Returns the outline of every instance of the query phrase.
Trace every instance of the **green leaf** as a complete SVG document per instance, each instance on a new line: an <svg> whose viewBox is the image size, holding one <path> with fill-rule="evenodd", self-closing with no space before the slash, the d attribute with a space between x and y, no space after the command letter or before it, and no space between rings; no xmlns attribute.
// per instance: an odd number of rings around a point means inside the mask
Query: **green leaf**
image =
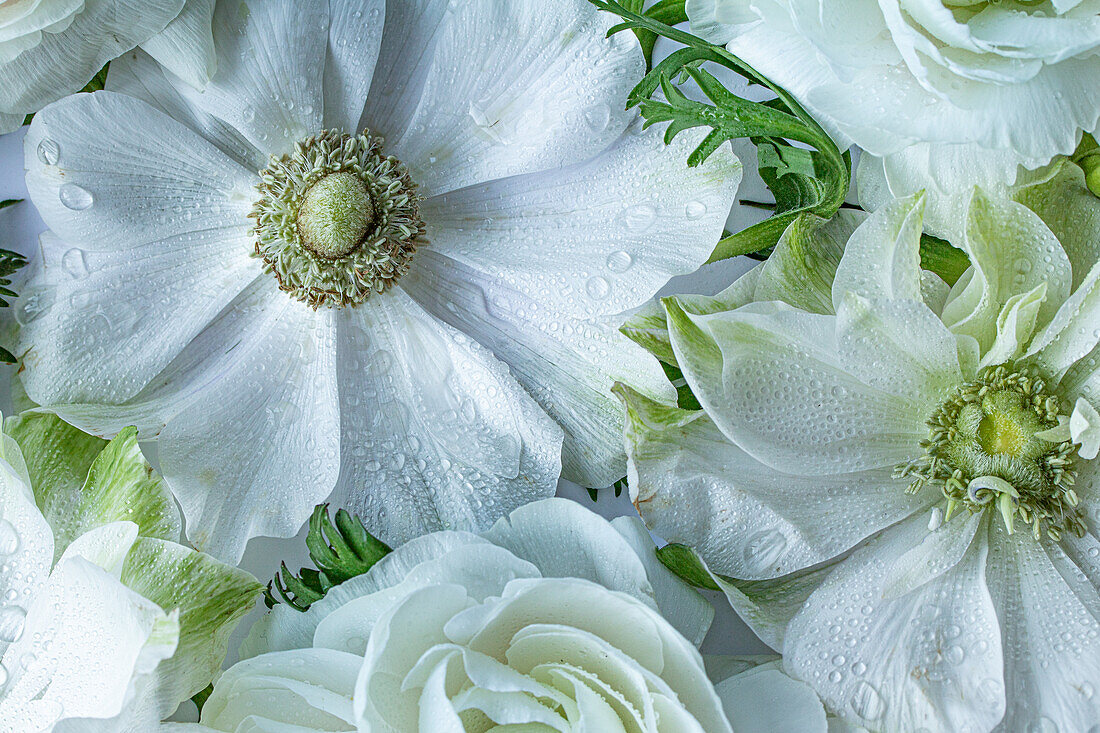
<svg viewBox="0 0 1100 733"><path fill-rule="evenodd" d="M922 234L920 245L920 259L922 269L930 271L942 278L949 286L953 286L959 278L970 266L970 262L965 252L951 245L946 241L927 234Z"/></svg>
<svg viewBox="0 0 1100 733"><path fill-rule="evenodd" d="M712 577L710 572L692 549L685 545L672 543L656 550L657 557L664 566L687 583L695 587L716 591L721 589Z"/></svg>
<svg viewBox="0 0 1100 733"><path fill-rule="evenodd" d="M310 557L318 569L302 568L297 576L291 573L284 563L268 587L264 597L269 608L281 602L303 612L335 586L365 573L391 551L389 547L369 534L359 518L342 509L336 512L335 525L329 517L328 504L320 504L314 509L306 542Z"/></svg>
<svg viewBox="0 0 1100 733"><path fill-rule="evenodd" d="M1084 170L1086 186L1095 196L1100 197L1100 146L1092 135L1085 133L1082 137L1081 143L1070 159Z"/></svg>
<svg viewBox="0 0 1100 733"><path fill-rule="evenodd" d="M0 201L0 210L16 204L21 202L23 199L9 199Z"/></svg>

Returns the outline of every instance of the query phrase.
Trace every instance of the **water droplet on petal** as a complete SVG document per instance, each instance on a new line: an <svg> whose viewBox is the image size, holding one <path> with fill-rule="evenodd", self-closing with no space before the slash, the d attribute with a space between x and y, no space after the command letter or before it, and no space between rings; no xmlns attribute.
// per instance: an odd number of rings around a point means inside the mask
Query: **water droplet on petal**
<svg viewBox="0 0 1100 733"><path fill-rule="evenodd" d="M586 284L586 290L589 296L595 299L601 299L605 298L609 295L611 287L607 280L602 277L597 276L589 279Z"/></svg>
<svg viewBox="0 0 1100 733"><path fill-rule="evenodd" d="M627 229L636 233L640 233L649 229L655 222L657 218L657 212L655 207L649 204L642 204L628 208L623 215L623 222Z"/></svg>
<svg viewBox="0 0 1100 733"><path fill-rule="evenodd" d="M703 202L697 201L691 201L685 205L685 214L688 219L698 219L707 213L707 207Z"/></svg>
<svg viewBox="0 0 1100 733"><path fill-rule="evenodd" d="M85 277L89 274L84 251L79 248L71 248L64 253L61 261L63 267L69 275L76 279L81 279Z"/></svg>
<svg viewBox="0 0 1100 733"><path fill-rule="evenodd" d="M861 680L855 687L850 703L852 710L866 720L873 721L878 720L884 716L886 709L886 702L881 695L870 683Z"/></svg>
<svg viewBox="0 0 1100 733"><path fill-rule="evenodd" d="M93 197L91 193L85 189L75 184L63 184L59 190L59 197L61 202L66 208L76 211L82 211L91 207L93 203Z"/></svg>
<svg viewBox="0 0 1100 733"><path fill-rule="evenodd" d="M0 641L12 643L17 642L22 635L27 614L20 606L8 605L0 608Z"/></svg>
<svg viewBox="0 0 1100 733"><path fill-rule="evenodd" d="M60 147L57 142L49 138L43 138L37 148L37 155L40 161L46 165L56 165L60 157Z"/></svg>
<svg viewBox="0 0 1100 733"><path fill-rule="evenodd" d="M624 251L616 251L607 256L606 265L609 270L616 273L622 273L628 271L633 264L633 259L631 255Z"/></svg>
<svg viewBox="0 0 1100 733"><path fill-rule="evenodd" d="M0 519L0 556L6 556L14 554L19 549L19 536L17 531L13 525L8 521L4 519Z"/></svg>
<svg viewBox="0 0 1100 733"><path fill-rule="evenodd" d="M744 558L747 564L759 570L769 569L778 562L787 546L787 537L779 530L773 528L759 531L750 537L744 551Z"/></svg>

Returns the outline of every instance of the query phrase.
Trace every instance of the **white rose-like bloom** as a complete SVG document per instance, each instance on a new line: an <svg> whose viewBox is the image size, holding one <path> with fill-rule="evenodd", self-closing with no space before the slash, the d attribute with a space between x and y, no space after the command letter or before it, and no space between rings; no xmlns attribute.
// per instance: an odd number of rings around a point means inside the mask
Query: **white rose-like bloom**
<svg viewBox="0 0 1100 733"><path fill-rule="evenodd" d="M25 141L30 195L51 230L18 310L24 386L31 399L98 435L136 424L142 440L156 440L164 476L183 507L192 544L219 557L237 560L251 535L291 536L324 498L353 509L388 545L439 528L485 529L511 508L554 492L559 473L589 487L607 486L625 475L620 412L610 390L615 379L637 380L656 397L673 393L657 362L615 330L619 313L646 300L672 276L704 263L720 235L741 171L728 146L698 169L684 165L692 140L665 148L659 131L644 132L620 102L644 70L642 55L630 33L605 38L613 19L584 0L541 2L366 0L315 3L222 1L215 10L218 72L202 93L163 73L140 52L113 63L106 92L70 97L40 112Z"/></svg>
<svg viewBox="0 0 1100 733"><path fill-rule="evenodd" d="M519 508L482 535L449 531L425 535L398 548L365 574L342 583L304 613L279 605L254 628L243 650L247 657L220 677L202 710L202 728L229 733L260 730L470 733L512 729L543 733L730 733L730 725L696 648L714 617L712 606L658 563L650 537L638 519L619 518L610 523L572 501L551 498ZM784 720L790 733L825 733L824 707L810 689L777 673L720 684L724 697L744 720Z"/></svg>
<svg viewBox="0 0 1100 733"><path fill-rule="evenodd" d="M216 65L211 24L214 0L0 0L0 133L9 132L22 125L25 116L66 95L81 90L105 64L139 45L176 75L198 88L208 82Z"/></svg>
<svg viewBox="0 0 1100 733"><path fill-rule="evenodd" d="M222 664L229 635L239 619L251 609L261 587L254 577L177 543L181 520L169 493L142 457L131 429L109 443L80 432L52 415L28 414L7 421L0 442L0 733L147 733L182 702L206 687Z"/></svg>
<svg viewBox="0 0 1100 733"><path fill-rule="evenodd" d="M638 336L679 366L703 410L684 410L653 402L622 388L629 417L630 487L643 516L658 535L694 547L755 631L783 655L785 670L814 687L831 710L874 731L1086 731L1100 715L1100 483L1095 410L1100 401L1100 202L1084 190L1080 170L1029 196L1061 203L1069 234L1061 243L1033 211L1018 203L974 193L961 245L973 265L950 287L920 266L923 197L895 201L864 220L850 214L824 225L804 219L789 227L771 260L752 270L720 296L665 300L666 321L649 312L631 323Z"/></svg>
<svg viewBox="0 0 1100 733"><path fill-rule="evenodd" d="M1033 169L1075 149L1082 131L1096 131L1100 113L1100 4L1094 0L988 2L979 0L688 0L687 9L695 31L721 44L792 93L841 144L853 142L869 154L861 158L859 178L875 180L897 198L926 189L929 207L927 224L934 230L965 214L965 198L957 208L943 199L979 184L992 190L1015 181L1018 164ZM881 195L864 201L875 208L889 198Z"/></svg>

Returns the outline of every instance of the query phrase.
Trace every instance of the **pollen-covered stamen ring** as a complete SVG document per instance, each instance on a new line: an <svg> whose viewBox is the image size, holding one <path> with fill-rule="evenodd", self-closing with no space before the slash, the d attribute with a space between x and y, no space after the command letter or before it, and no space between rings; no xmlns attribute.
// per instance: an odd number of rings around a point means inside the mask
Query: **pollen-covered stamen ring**
<svg viewBox="0 0 1100 733"><path fill-rule="evenodd" d="M267 168L260 172L259 197L250 216L255 219L255 253L278 281L281 289L315 308L325 305L339 307L359 305L375 293L384 292L407 271L417 247L425 243L425 228L419 214L420 196L403 163L382 153L382 140L367 131L354 136L326 130L297 144L293 153L272 159Z"/></svg>
<svg viewBox="0 0 1100 733"><path fill-rule="evenodd" d="M1074 489L1076 448L1072 441L1049 438L1066 419L1067 405L1052 392L1034 369L1007 364L983 369L973 381L964 384L929 418L929 438L922 441L923 455L896 468L895 477L912 479L907 491L914 494L929 484L939 487L947 501L946 519L963 507L973 513L989 508L999 512L1010 533L1017 519L1029 525L1037 539L1044 533L1056 540L1067 530L1081 537L1085 533L1084 516Z"/></svg>

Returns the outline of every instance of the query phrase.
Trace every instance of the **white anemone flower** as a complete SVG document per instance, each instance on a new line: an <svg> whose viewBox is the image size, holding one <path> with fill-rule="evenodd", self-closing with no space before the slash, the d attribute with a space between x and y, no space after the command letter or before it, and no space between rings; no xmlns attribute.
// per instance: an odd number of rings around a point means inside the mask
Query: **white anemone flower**
<svg viewBox="0 0 1100 733"><path fill-rule="evenodd" d="M143 49L180 78L201 89L209 80L216 65L211 24L215 0L0 0L0 133L9 132L22 125L25 116L85 86L105 64L138 46Z"/></svg>
<svg viewBox="0 0 1100 733"><path fill-rule="evenodd" d="M105 436L134 423L143 442L155 440L164 476L182 505L194 546L235 561L251 535L291 536L326 496L360 514L374 533L391 545L439 528L483 529L518 505L553 494L559 473L586 486L605 487L625 475L620 412L610 390L615 379L638 380L654 397L672 393L658 363L616 331L617 314L643 302L671 277L704 263L718 238L739 181L740 165L727 147L698 169L683 164L692 141L667 147L619 104L644 70L640 47L628 34L604 37L613 19L584 0L541 2L370 0L312 3L222 1L214 11L219 70L202 93L162 72L141 52L113 63L107 91L69 97L40 112L25 139L30 195L49 228L39 262L17 309L23 385L31 399L88 431Z"/></svg>
<svg viewBox="0 0 1100 733"><path fill-rule="evenodd" d="M51 415L26 414L5 423L0 462L0 729L5 733L94 731L98 733L141 733L152 730L182 702L206 687L221 667L229 635L239 619L251 609L261 587L252 576L178 544L180 518L170 494L143 459L131 428L109 443L82 433Z"/></svg>
<svg viewBox="0 0 1100 733"><path fill-rule="evenodd" d="M895 201L862 221L854 213L824 225L806 218L788 228L772 259L746 274L721 296L666 299L663 319L650 311L630 323L631 332L681 369L702 410L678 409L620 388L627 408L631 493L648 524L660 536L695 548L739 611L766 642L782 652L787 672L813 685L831 710L873 731L1088 731L1100 713L1100 461L1096 460L1095 406L1100 405L1100 203L1087 194L1079 171L1032 196L1061 202L1069 234L1061 242L1034 212L1019 203L974 192L961 245L973 264L951 286L920 267L923 196Z"/></svg>
<svg viewBox="0 0 1100 733"><path fill-rule="evenodd" d="M924 189L928 197L927 224L934 230L966 213L950 209L952 194L967 194L975 183L991 190L1015 182L1019 165L1035 170L1057 155L1073 153L1084 131L1098 130L1100 82L1100 3L1095 0L1009 0L688 0L687 10L695 31L726 47L794 95L841 144L854 143L868 153L861 158L859 177L874 180L898 198ZM886 198L864 201L876 209Z"/></svg>
<svg viewBox="0 0 1100 733"><path fill-rule="evenodd" d="M184 729L238 733L257 730L348 731L469 733L512 729L543 733L731 733L722 705L726 700L749 731L748 721L784 721L784 726L765 729L795 733L826 733L826 711L812 690L778 672L773 663L759 667L722 659L721 671L743 673L714 689L697 648L713 619L713 607L658 562L650 536L638 518L607 521L568 499L547 499L519 508L481 535L446 530L416 538L380 560L367 573L339 584L304 612L280 604L254 627L243 649L246 658L223 674L203 708L200 725Z"/></svg>

